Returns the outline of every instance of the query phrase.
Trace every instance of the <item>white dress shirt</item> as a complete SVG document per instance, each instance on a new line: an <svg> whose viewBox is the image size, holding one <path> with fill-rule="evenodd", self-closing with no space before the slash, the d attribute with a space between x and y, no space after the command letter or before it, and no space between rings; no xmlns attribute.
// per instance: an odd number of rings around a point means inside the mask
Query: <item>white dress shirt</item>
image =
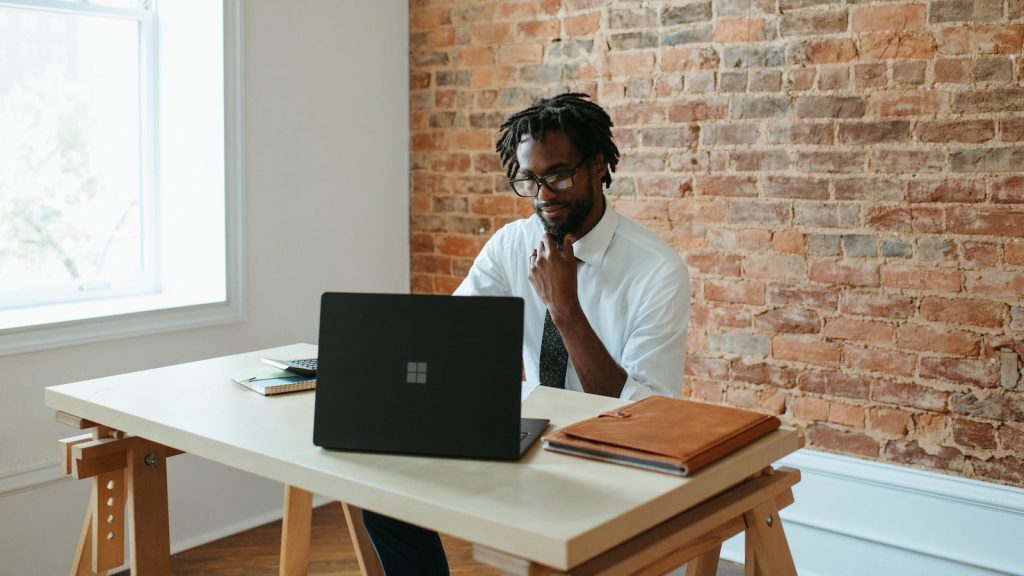
<svg viewBox="0 0 1024 576"><path fill-rule="evenodd" d="M684 373L686 335L690 309L690 286L687 268L678 254L650 230L618 214L608 204L598 225L572 245L577 262L578 293L583 312L609 354L629 374L620 398L634 400L653 395L680 397ZM546 308L528 279L530 253L540 245L545 232L540 217L534 216L505 225L487 242L455 294L517 296L525 300L523 358L527 382L539 382L539 359ZM579 391L583 389L570 359L566 377L566 389Z"/></svg>

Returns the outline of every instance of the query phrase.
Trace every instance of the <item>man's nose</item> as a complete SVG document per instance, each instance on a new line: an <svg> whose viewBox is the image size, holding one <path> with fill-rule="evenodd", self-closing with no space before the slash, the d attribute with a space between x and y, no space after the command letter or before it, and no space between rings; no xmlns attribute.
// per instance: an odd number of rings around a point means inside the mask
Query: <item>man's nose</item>
<svg viewBox="0 0 1024 576"><path fill-rule="evenodd" d="M557 197L557 193L555 193L547 184L543 184L539 186L537 199L541 202L547 202L552 200Z"/></svg>

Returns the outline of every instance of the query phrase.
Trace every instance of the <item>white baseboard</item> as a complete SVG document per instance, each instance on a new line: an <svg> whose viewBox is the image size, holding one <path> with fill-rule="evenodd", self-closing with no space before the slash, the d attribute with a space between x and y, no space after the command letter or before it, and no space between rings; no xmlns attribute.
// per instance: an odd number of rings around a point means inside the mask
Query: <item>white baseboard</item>
<svg viewBox="0 0 1024 576"><path fill-rule="evenodd" d="M0 471L0 498L18 493L23 490L36 489L56 482L67 481L70 477L64 474L57 459L15 469Z"/></svg>
<svg viewBox="0 0 1024 576"><path fill-rule="evenodd" d="M777 464L801 469L802 481L794 487L795 503L780 513L798 571L803 576L845 576L878 575L979 576L1024 574L1024 490L915 469L802 449ZM744 552L742 536L723 545L722 558L742 563Z"/></svg>

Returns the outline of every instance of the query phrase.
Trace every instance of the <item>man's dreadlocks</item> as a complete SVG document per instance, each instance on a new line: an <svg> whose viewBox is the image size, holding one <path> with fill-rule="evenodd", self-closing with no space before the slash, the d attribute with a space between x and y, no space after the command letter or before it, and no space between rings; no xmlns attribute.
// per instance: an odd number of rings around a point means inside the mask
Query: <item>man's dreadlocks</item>
<svg viewBox="0 0 1024 576"><path fill-rule="evenodd" d="M542 140L545 133L552 130L563 130L582 153L585 160L601 153L609 168L602 179L606 187L612 183L611 174L618 163L619 152L611 136L612 121L607 113L598 105L588 100L589 95L581 93L565 93L550 98L542 99L532 106L509 117L500 127L501 133L495 148L509 179L513 178L519 168L516 152L523 134L530 134L534 139Z"/></svg>

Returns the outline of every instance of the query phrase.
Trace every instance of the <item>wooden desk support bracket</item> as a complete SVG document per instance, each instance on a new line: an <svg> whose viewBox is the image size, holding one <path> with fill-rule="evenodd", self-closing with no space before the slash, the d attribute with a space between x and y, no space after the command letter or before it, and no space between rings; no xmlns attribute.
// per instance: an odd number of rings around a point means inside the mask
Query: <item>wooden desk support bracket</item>
<svg viewBox="0 0 1024 576"><path fill-rule="evenodd" d="M566 572L539 565L507 553L478 545L474 546L474 559L520 576L575 575L660 575L682 564L687 563L687 576L712 576L716 573L721 545L724 541L746 530L746 576L797 576L777 511L793 502L792 487L800 478L799 470L782 468L751 479L657 526Z"/></svg>
<svg viewBox="0 0 1024 576"><path fill-rule="evenodd" d="M309 554L313 493L291 485L285 485L285 492L279 576L306 576ZM343 502L341 504L353 543L357 560L362 576L385 576L362 520L361 509Z"/></svg>
<svg viewBox="0 0 1024 576"><path fill-rule="evenodd" d="M108 571L124 564L125 522L125 509L131 514L133 531L127 535L131 552L131 574L138 575L140 565L147 566L147 573L169 575L169 532L167 518L166 458L181 453L181 451L135 437L59 411L56 420L80 429L91 429L89 433L59 440L58 446L64 465L64 471L77 479L92 479L93 488L71 574L75 576L106 575Z"/></svg>

